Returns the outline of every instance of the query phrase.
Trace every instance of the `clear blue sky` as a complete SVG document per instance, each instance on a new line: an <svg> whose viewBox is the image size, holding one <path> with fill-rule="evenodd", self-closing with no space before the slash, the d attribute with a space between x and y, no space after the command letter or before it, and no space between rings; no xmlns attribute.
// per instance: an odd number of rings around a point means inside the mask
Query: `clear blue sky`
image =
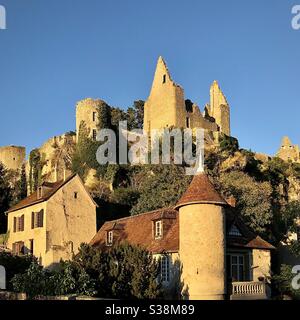
<svg viewBox="0 0 300 320"><path fill-rule="evenodd" d="M291 28L291 8L298 1L280 0L247 1L235 0L193 0L105 0L0 0L0 4L7 8L7 30L0 32L0 145L25 145L29 150L40 145L50 137L75 129L75 102L86 97L102 98L111 105L127 108L135 99L146 99L149 93L157 58L161 54L166 60L174 80L185 88L186 97L198 103L201 108L209 99L209 87L214 79L218 80L231 106L232 134L238 138L242 147L271 154L275 153L283 135L289 135L294 143L300 143L299 111L300 87L300 32Z"/></svg>

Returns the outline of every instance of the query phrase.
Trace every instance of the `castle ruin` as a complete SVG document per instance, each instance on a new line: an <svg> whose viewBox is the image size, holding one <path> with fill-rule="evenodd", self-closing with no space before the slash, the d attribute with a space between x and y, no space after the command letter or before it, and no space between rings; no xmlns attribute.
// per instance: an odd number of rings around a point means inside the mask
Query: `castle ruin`
<svg viewBox="0 0 300 320"><path fill-rule="evenodd" d="M202 128L209 132L215 132L224 134L230 137L230 109L225 97L216 81L213 82L210 91L210 103L205 106L203 115L198 106L189 100L185 100L184 89L173 81L166 64L162 57L159 57L150 94L144 106L144 129L148 134L154 129L175 128Z"/></svg>

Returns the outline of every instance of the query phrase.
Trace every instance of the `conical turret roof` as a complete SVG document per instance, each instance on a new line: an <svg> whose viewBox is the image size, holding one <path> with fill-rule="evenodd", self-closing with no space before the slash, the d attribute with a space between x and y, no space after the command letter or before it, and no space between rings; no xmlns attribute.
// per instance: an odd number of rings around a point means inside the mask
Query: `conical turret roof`
<svg viewBox="0 0 300 320"><path fill-rule="evenodd" d="M206 174L202 172L201 174L195 175L190 185L178 202L175 207L177 209L185 205L190 204L202 204L200 203L207 204L228 205L221 195L216 191L213 185Z"/></svg>

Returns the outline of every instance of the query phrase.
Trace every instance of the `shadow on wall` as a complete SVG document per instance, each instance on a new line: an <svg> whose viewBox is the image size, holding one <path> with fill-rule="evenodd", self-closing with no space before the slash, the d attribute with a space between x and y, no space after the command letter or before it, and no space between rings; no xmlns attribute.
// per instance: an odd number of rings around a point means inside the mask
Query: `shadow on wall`
<svg viewBox="0 0 300 320"><path fill-rule="evenodd" d="M182 282L182 264L178 258L175 261L170 264L170 279L173 279L167 284L163 284L165 294L164 295L164 299L181 300L189 300L189 289L188 285L185 285L183 280Z"/></svg>

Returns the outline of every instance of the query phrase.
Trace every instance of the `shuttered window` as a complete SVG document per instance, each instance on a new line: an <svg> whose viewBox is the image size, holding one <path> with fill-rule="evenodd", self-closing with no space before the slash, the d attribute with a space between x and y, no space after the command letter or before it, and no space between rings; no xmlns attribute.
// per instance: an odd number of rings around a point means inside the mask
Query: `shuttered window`
<svg viewBox="0 0 300 320"><path fill-rule="evenodd" d="M37 228L43 227L44 214L44 210L43 209L38 212L32 212L31 221L31 227L32 229Z"/></svg>

